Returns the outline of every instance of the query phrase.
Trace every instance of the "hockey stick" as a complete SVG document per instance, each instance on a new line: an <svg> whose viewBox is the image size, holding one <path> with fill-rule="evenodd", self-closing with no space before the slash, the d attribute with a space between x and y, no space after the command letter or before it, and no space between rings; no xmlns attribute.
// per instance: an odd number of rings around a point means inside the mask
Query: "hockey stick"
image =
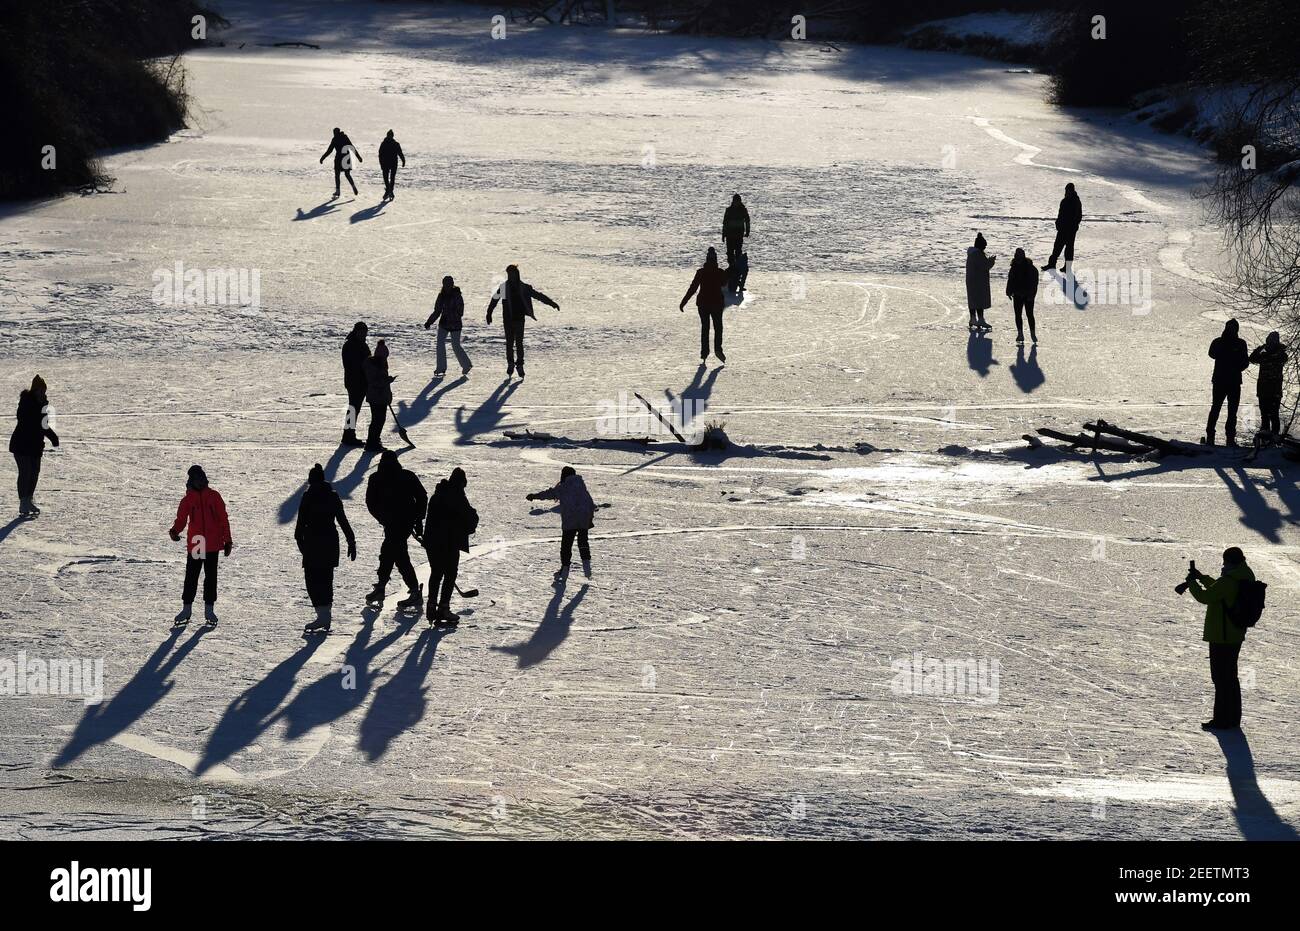
<svg viewBox="0 0 1300 931"><path fill-rule="evenodd" d="M467 599L476 597L480 594L478 588L473 588L466 590L461 590L458 584L453 583L458 594L463 598Z"/></svg>
<svg viewBox="0 0 1300 931"><path fill-rule="evenodd" d="M402 440L408 444L412 448L416 448L414 443L410 439L406 430L402 427L390 400L388 406L398 433Z"/></svg>
<svg viewBox="0 0 1300 931"><path fill-rule="evenodd" d="M646 399L637 392L634 392L635 397L643 403L646 407L672 434L679 441L685 443L685 438L673 427L671 423L662 416L658 411L654 409Z"/></svg>

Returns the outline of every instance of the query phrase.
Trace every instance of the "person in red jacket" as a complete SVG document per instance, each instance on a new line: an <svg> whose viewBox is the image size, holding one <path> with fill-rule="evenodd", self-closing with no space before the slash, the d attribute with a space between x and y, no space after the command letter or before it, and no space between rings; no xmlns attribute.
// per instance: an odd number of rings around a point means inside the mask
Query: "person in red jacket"
<svg viewBox="0 0 1300 931"><path fill-rule="evenodd" d="M711 247L707 251L705 264L697 270L689 288L679 305L679 310L683 311L686 304L692 296L697 294L696 303L701 323L701 360L707 360L709 353L709 334L711 322L714 334L714 351L720 362L727 361L722 348L723 330L722 314L725 306L724 287L727 275L719 266L716 250Z"/></svg>
<svg viewBox="0 0 1300 931"><path fill-rule="evenodd" d="M210 627L218 623L214 607L217 596L218 560L221 552L229 558L233 545L225 502L217 490L209 486L207 476L199 465L192 465L188 471L187 490L178 507L176 518L169 531L172 541L179 541L181 532L188 524L186 565L182 600L184 605L174 620L178 626L190 621L192 602L197 590L198 576L201 570L204 575L205 620Z"/></svg>

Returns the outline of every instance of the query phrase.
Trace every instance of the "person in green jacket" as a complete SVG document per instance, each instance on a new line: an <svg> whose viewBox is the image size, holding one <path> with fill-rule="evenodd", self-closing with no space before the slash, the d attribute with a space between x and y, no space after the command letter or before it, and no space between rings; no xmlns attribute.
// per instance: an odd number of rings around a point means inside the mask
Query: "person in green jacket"
<svg viewBox="0 0 1300 931"><path fill-rule="evenodd" d="M1239 547L1231 547L1223 552L1223 574L1217 579L1195 570L1189 570L1186 581L1190 592L1197 601L1206 605L1202 639L1208 643L1211 676L1215 689L1214 712L1211 720L1201 725L1203 730L1223 730L1239 728L1242 711L1238 664L1239 653L1245 637L1245 630L1234 623L1228 615L1229 609L1235 604L1240 583L1255 578Z"/></svg>

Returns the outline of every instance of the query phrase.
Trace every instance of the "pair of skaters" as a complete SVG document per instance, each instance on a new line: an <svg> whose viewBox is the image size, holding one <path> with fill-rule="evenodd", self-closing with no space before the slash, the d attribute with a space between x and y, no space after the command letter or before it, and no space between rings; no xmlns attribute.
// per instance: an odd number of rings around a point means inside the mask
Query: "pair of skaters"
<svg viewBox="0 0 1300 931"><path fill-rule="evenodd" d="M364 160L348 136L338 127L334 127L330 144L318 161L323 164L329 154L334 153L335 198L339 198L341 178L346 178L355 195L359 193L351 173L353 159L359 164ZM394 200L394 187L399 158L402 168L406 166L404 152L394 136L394 131L390 129L377 149L385 190L384 201Z"/></svg>

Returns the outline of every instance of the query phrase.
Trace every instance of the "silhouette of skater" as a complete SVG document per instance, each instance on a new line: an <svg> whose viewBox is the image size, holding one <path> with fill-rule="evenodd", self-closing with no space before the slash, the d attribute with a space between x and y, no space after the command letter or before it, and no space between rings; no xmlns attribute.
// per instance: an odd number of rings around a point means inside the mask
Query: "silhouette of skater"
<svg viewBox="0 0 1300 931"><path fill-rule="evenodd" d="M969 328L987 330L993 328L984 320L984 311L991 307L991 290L989 273L996 260L996 256L986 256L984 250L987 243L981 232L977 234L973 246L968 248L966 258L965 279L970 317Z"/></svg>
<svg viewBox="0 0 1300 931"><path fill-rule="evenodd" d="M696 295L696 304L701 324L701 361L709 357L709 330L712 323L714 338L714 351L718 359L725 363L726 357L723 351L723 312L725 305L724 287L726 283L726 273L719 267L716 249L708 247L705 263L696 271L689 288L679 305L679 311L684 312L684 308L692 295Z"/></svg>
<svg viewBox="0 0 1300 931"><path fill-rule="evenodd" d="M370 350L366 340L368 328L365 322L357 322L343 344L342 351L342 359L345 387L349 405L341 442L345 445L360 446L364 443L357 438L356 431L361 405L367 394L367 378L365 365L370 356Z"/></svg>
<svg viewBox="0 0 1300 931"><path fill-rule="evenodd" d="M477 512L469 503L465 493L467 478L463 469L456 467L448 478L439 481L428 503L423 540L430 567L426 613L428 623L438 626L455 626L460 616L450 611L450 599L455 586L461 552L469 553L469 536L476 531L479 519Z"/></svg>
<svg viewBox="0 0 1300 931"><path fill-rule="evenodd" d="M1211 676L1215 689L1213 718L1200 726L1207 731L1239 728L1242 711L1238 666L1239 655L1245 636L1245 630L1233 623L1227 612L1236 604L1240 583L1255 579L1240 547L1230 547L1223 552L1223 573L1218 579L1190 568L1186 578L1187 589L1199 603L1206 605L1202 639L1208 643Z"/></svg>
<svg viewBox="0 0 1300 931"><path fill-rule="evenodd" d="M1017 343L1024 343L1023 324L1023 317L1027 316L1032 342L1037 342L1034 313L1034 305L1040 278L1040 271L1026 256L1023 248L1017 248L1009 268L1006 287L1006 295L1012 299L1017 332Z"/></svg>
<svg viewBox="0 0 1300 931"><path fill-rule="evenodd" d="M307 488L300 502L295 530L295 539L301 554L307 592L318 618L306 626L304 633L326 633L331 630L334 572L340 561L340 548L337 528L341 528L347 541L348 560L356 561L356 539L346 516L341 498L325 478L323 467L317 462L309 472Z"/></svg>
<svg viewBox="0 0 1300 931"><path fill-rule="evenodd" d="M366 397L370 407L371 419L365 449L372 452L383 452L385 448L381 441L381 435L392 399L391 383L397 378L388 374L388 348L384 340L379 340L372 355L363 363L366 377Z"/></svg>
<svg viewBox="0 0 1300 931"><path fill-rule="evenodd" d="M473 366L461 343L464 303L460 289L456 287L452 276L448 275L442 279L442 287L436 299L434 309L423 325L427 331L435 321L439 322L436 349L435 377L442 377L446 371L446 345L449 340L461 369L462 376L468 375Z"/></svg>
<svg viewBox="0 0 1300 931"><path fill-rule="evenodd" d="M1239 323L1234 319L1226 322L1222 335L1213 340L1207 353L1215 362L1212 377L1212 403L1208 418L1204 443L1213 445L1216 425L1223 402L1227 399L1227 414L1225 426L1226 446L1236 447L1235 437L1237 412L1240 398L1241 374L1250 364L1246 342L1238 336Z"/></svg>
<svg viewBox="0 0 1300 931"><path fill-rule="evenodd" d="M386 450L381 457L379 465L367 483L366 502L369 512L382 527L384 533L380 551L377 583L366 599L368 604L382 604L387 584L395 565L408 588L408 597L399 603L399 608L419 607L422 603L421 588L409 555L408 538L412 535L420 536L428 495L416 475L401 466L396 451Z"/></svg>
<svg viewBox="0 0 1300 931"><path fill-rule="evenodd" d="M561 471L560 482L544 491L527 494L527 500L545 499L558 501L562 527L561 555L561 567L555 574L557 583L566 577L570 567L573 544L576 538L585 576L591 578L591 554L587 532L594 526L595 504L588 491L582 478L572 466L564 466Z"/></svg>
<svg viewBox="0 0 1300 931"><path fill-rule="evenodd" d="M359 192L351 176L352 161L353 157L360 164L363 160L348 136L339 128L335 126L329 146L319 160L323 165L324 159L334 152L334 168L335 186L334 197L340 197L340 174L346 177L355 195Z"/></svg>
<svg viewBox="0 0 1300 931"><path fill-rule="evenodd" d="M725 209L722 227L722 237L726 245L727 255L729 265L733 264L741 253L743 248L743 240L750 236L750 219L749 214L738 193L735 193L731 204Z"/></svg>
<svg viewBox="0 0 1300 931"><path fill-rule="evenodd" d="M32 519L40 515L40 510L33 499L39 478L45 439L49 440L55 448L60 444L59 437L48 424L48 402L46 381L38 374L33 379L30 387L20 392L15 425L8 445L17 465L17 492L19 500L19 518Z"/></svg>
<svg viewBox="0 0 1300 931"><path fill-rule="evenodd" d="M497 289L487 309L487 323L491 325L493 312L499 301L503 304L502 316L506 339L507 378L517 370L521 379L525 378L524 363L524 330L526 317L536 318L533 308L533 300L537 300L559 311L560 305L521 280L518 267L511 263L506 270L507 280Z"/></svg>
<svg viewBox="0 0 1300 931"><path fill-rule="evenodd" d="M390 129L378 149L378 156L385 187L384 199L389 200L394 199L394 187L397 168L399 158L404 169L405 157L400 145L394 137L394 131Z"/></svg>
<svg viewBox="0 0 1300 931"><path fill-rule="evenodd" d="M204 574L205 621L211 626L216 626L215 604L217 593L219 555L230 556L233 544L225 501L217 490L210 487L204 470L197 464L190 467L186 484L186 492L179 504L169 535L173 541L180 541L180 532L188 526L186 563L182 599L183 605L174 622L181 626L190 620L192 602L196 594L199 572Z"/></svg>
<svg viewBox="0 0 1300 931"><path fill-rule="evenodd" d="M1057 260L1063 249L1066 266L1072 266L1076 235L1082 219L1082 207L1073 182L1065 186L1065 193L1058 207L1058 214L1054 224L1057 230L1051 255L1048 262L1040 270L1056 269Z"/></svg>
<svg viewBox="0 0 1300 931"><path fill-rule="evenodd" d="M1261 429L1275 437L1281 436L1280 413L1283 391L1283 371L1288 357L1277 330L1268 334L1266 342L1249 354L1249 363L1260 365L1257 386L1257 397L1261 414Z"/></svg>

